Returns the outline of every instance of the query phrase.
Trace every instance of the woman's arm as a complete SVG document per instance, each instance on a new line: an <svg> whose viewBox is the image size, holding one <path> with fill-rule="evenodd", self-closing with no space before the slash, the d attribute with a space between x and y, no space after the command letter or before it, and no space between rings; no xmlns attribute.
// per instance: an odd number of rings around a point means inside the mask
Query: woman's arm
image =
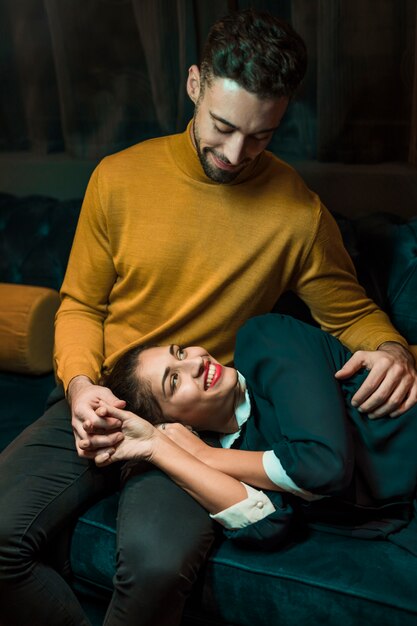
<svg viewBox="0 0 417 626"><path fill-rule="evenodd" d="M178 446L161 432L157 430L152 453L148 460L167 474L182 488L187 492L212 514L218 513L247 498L247 492L244 485L238 480L222 472L207 465Z"/></svg>
<svg viewBox="0 0 417 626"><path fill-rule="evenodd" d="M136 415L109 405L103 405L97 410L98 414L102 411L104 415L119 419L122 423L123 441L114 448L104 451L96 456L95 460L97 465L102 466L118 461L135 459L149 461L166 473L182 488L187 492L213 515L247 498L247 492L245 486L238 480L217 469L210 467L200 460L179 446L161 431Z"/></svg>
<svg viewBox="0 0 417 626"><path fill-rule="evenodd" d="M218 470L207 465L191 453L183 449L165 435L165 431L157 428L132 413L103 404L97 410L98 414L110 416L121 421L124 438L117 446L97 455L95 461L97 465L106 465L118 460L133 459L149 461L166 473L209 512L224 528L227 537L245 548L265 549L273 549L280 545L287 535L293 513L291 506L283 501L280 494L273 494L273 502L261 492ZM190 433L191 437L197 440L196 436Z"/></svg>
<svg viewBox="0 0 417 626"><path fill-rule="evenodd" d="M264 451L251 451L232 449L217 448L208 445L194 434L190 430L178 423L168 423L164 425L164 433L172 441L208 466L232 477L237 480L242 481L258 488L279 491L284 491L270 480L264 469L263 461Z"/></svg>
<svg viewBox="0 0 417 626"><path fill-rule="evenodd" d="M322 497L300 487L288 476L279 460L272 450L266 451L250 451L235 449L225 449L208 446L205 442L194 435L189 429L178 423L164 424L164 433L179 446L209 466L236 479L259 489L266 489L270 491L291 493L309 501Z"/></svg>

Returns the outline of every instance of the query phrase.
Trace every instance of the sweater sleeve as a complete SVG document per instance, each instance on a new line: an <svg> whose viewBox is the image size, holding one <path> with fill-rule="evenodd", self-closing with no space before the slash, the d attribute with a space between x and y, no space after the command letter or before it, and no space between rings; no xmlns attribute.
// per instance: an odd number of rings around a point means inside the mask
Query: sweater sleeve
<svg viewBox="0 0 417 626"><path fill-rule="evenodd" d="M387 315L377 307L375 303L368 298L364 290L357 282L354 266L344 246L338 226L328 211L321 205L317 215L316 229L302 268L296 280L294 290L309 307L314 318L322 329L336 336L352 351L360 349L373 350L386 341L395 341L407 347L407 342L393 327Z"/></svg>
<svg viewBox="0 0 417 626"><path fill-rule="evenodd" d="M107 224L102 205L100 191L100 165L91 177L85 196L61 292L61 305L56 316L55 333L55 357L57 376L63 383L66 390L71 379L78 375L87 375L94 383L98 380L104 356L103 326L107 311L109 294L116 279L116 275L109 244Z"/></svg>

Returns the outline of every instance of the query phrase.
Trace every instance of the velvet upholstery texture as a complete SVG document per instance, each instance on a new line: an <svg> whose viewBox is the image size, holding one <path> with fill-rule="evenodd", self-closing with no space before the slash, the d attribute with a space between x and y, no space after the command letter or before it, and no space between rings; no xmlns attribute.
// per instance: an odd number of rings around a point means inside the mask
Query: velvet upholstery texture
<svg viewBox="0 0 417 626"><path fill-rule="evenodd" d="M391 543L358 539L334 534L313 531L308 535L300 538L296 536L277 552L266 552L240 549L230 541L219 542L212 553L196 590L196 597L190 600L187 610L188 618L196 618L202 615L218 624L237 624L241 626L270 626L275 623L296 626L304 623L355 626L365 623L369 626L415 626L417 619L416 585L417 559L405 550ZM78 591L90 595L93 587L98 602L107 600L111 593L115 554L115 523L118 495L115 494L94 506L79 519L72 540L71 561Z"/></svg>
<svg viewBox="0 0 417 626"><path fill-rule="evenodd" d="M81 205L81 200L60 201L44 196L29 196L20 198L7 194L0 194L0 282L42 286L58 290L62 283Z"/></svg>
<svg viewBox="0 0 417 626"><path fill-rule="evenodd" d="M417 322L416 305L417 283L417 218L403 223L390 216L378 215L358 221L356 226L358 235L360 259L360 270L366 283L372 286L374 299L384 308L390 316L394 325L399 328L410 344L417 344Z"/></svg>
<svg viewBox="0 0 417 626"><path fill-rule="evenodd" d="M244 550L227 541L218 541L200 576L193 595L188 604L183 626L272 626L293 626L303 624L325 624L329 626L410 626L417 623L417 559L407 551L407 545L379 542L311 531L309 535L290 537L286 545L278 551L264 552ZM43 286L58 290L62 281L81 204L79 200L61 202L48 197L36 196L20 198L0 193L0 282ZM351 220L337 216L347 248L370 295L392 316L398 328L410 342L417 344L417 309L415 305L417 290L417 218L405 224L389 216L373 216L365 219ZM118 498L116 494L93 506L80 517L72 534L71 555L73 583L94 626L100 626L111 593L115 562L115 531ZM0 449L42 413L47 396L54 386L53 373L39 376L8 372L0 372ZM306 312L298 301L294 311L298 317L305 318Z"/></svg>
<svg viewBox="0 0 417 626"><path fill-rule="evenodd" d="M29 196L20 198L7 194L0 193L0 282L43 287L58 291L63 279L82 200L59 201L45 196ZM2 400L0 407L0 449L2 449L28 425L43 413L47 397L55 385L54 375L50 373L34 375L12 372L17 368L15 363L7 370L0 372L0 392ZM51 339L53 329L48 332Z"/></svg>
<svg viewBox="0 0 417 626"><path fill-rule="evenodd" d="M54 374L50 373L36 376L28 374L21 374L5 372L0 372L0 394L1 398L0 409L0 450L4 449L23 429L43 413L47 397L56 384Z"/></svg>

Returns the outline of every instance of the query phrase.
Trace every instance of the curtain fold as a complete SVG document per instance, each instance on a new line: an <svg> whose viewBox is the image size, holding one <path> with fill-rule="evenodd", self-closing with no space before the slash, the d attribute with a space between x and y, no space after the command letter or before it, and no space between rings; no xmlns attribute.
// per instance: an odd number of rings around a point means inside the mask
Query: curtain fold
<svg viewBox="0 0 417 626"><path fill-rule="evenodd" d="M133 6L136 24L143 49L156 117L162 131L167 134L175 132L177 127L178 90L180 78L180 39L184 37L184 24L179 23L183 17L178 5L184 3L179 1L153 0L133 0Z"/></svg>
<svg viewBox="0 0 417 626"><path fill-rule="evenodd" d="M320 160L370 163L385 160L406 160L410 133L412 80L404 68L411 62L409 42L414 29L416 4L407 0L379 0L377 5L371 0L318 0L317 83L318 135L318 156Z"/></svg>
<svg viewBox="0 0 417 626"><path fill-rule="evenodd" d="M1 59L7 59L9 63L2 62L2 67L6 69L6 84L1 88L2 136L0 140L5 149L28 148L37 153L43 153L62 150L64 148L62 135L58 92L50 36L49 26L46 19L42 0L25 0L22 11L22 1L2 3L0 10L0 21L2 25L1 40ZM5 77L1 71L0 76Z"/></svg>

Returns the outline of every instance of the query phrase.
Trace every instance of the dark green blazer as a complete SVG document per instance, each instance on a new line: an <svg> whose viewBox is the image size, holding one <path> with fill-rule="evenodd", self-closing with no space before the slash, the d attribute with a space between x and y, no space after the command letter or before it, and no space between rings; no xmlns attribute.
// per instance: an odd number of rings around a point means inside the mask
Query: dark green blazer
<svg viewBox="0 0 417 626"><path fill-rule="evenodd" d="M235 355L235 366L245 376L252 402L252 413L234 447L251 450L274 450L286 472L298 486L318 494L331 496L310 504L294 496L273 492L267 492L276 507L275 513L244 529L226 532L228 536L247 545L268 548L282 542L295 520L333 532L349 533L361 537L385 537L407 525L412 515L412 508L417 480L417 455L414 448L417 437L417 406L398 418L370 419L352 406L350 400L367 375L363 371L341 384L333 377L350 356L349 351L334 337L318 329L287 316L270 314L250 319L238 333Z"/></svg>

